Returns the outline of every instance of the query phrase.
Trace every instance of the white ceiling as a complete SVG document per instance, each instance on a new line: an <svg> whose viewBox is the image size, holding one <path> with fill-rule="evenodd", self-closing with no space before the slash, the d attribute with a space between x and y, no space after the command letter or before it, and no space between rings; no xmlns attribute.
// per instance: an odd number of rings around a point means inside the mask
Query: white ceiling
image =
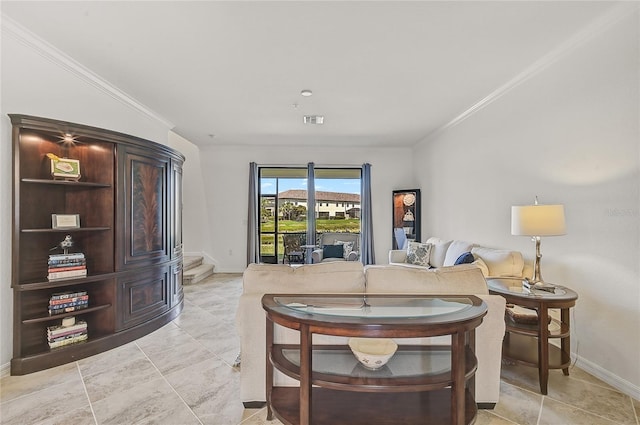
<svg viewBox="0 0 640 425"><path fill-rule="evenodd" d="M289 1L279 2L163 1L57 2L2 1L2 13L37 35L176 126L173 130L196 144L397 146L414 144L450 122L532 65L615 6L615 2L567 1L498 2L373 1L367 2ZM302 115L319 114L326 116L324 126L303 125ZM307 99L299 95L302 89L312 89L314 94Z"/></svg>

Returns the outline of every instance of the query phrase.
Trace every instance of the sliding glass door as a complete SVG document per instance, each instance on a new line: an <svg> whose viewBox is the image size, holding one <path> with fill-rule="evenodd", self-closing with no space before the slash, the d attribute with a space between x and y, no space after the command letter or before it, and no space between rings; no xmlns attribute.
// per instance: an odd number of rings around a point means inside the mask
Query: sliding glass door
<svg viewBox="0 0 640 425"><path fill-rule="evenodd" d="M301 260L300 256L291 254L291 246L306 244L306 235L308 230L307 209L312 208L316 223L315 228L311 230L316 234L327 232L337 232L360 233L360 216L361 212L360 195L361 169L315 168L314 173L314 183L311 188L307 176L307 168L299 167L259 167L260 261L267 263L297 262ZM308 193L313 190L315 195L315 205L309 205Z"/></svg>

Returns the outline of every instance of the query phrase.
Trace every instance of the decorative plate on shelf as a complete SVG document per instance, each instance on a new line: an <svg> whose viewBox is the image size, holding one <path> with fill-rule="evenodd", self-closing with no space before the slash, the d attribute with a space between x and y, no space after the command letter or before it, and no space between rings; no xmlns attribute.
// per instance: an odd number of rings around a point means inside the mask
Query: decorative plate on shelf
<svg viewBox="0 0 640 425"><path fill-rule="evenodd" d="M415 195L411 193L404 195L403 202L406 206L412 206L415 202Z"/></svg>

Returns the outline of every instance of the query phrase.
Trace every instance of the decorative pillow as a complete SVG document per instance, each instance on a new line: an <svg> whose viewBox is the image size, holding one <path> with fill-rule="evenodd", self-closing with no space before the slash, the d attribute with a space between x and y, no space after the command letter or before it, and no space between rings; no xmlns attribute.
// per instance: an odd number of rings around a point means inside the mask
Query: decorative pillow
<svg viewBox="0 0 640 425"><path fill-rule="evenodd" d="M343 257L346 261L348 259L349 255L353 250L354 246L354 242L340 241L336 241L335 244L338 245L342 245L343 247Z"/></svg>
<svg viewBox="0 0 640 425"><path fill-rule="evenodd" d="M524 264L524 260L521 253L517 251L500 250L496 249L481 247L475 247L470 251L477 257L482 259L488 267L489 275L493 277L522 277L522 275Z"/></svg>
<svg viewBox="0 0 640 425"><path fill-rule="evenodd" d="M325 245L323 248L323 258L343 258L344 254L344 246L341 244L338 244L334 245Z"/></svg>
<svg viewBox="0 0 640 425"><path fill-rule="evenodd" d="M465 252L458 257L454 264L455 265L466 264L470 264L472 263L476 260L471 252Z"/></svg>
<svg viewBox="0 0 640 425"><path fill-rule="evenodd" d="M430 266L429 262L431 249L433 245L426 243L422 243L410 241L407 248L407 257L406 262L410 264L418 265L428 267Z"/></svg>
<svg viewBox="0 0 640 425"><path fill-rule="evenodd" d="M444 260L443 266L453 266L457 258L461 255L466 252L472 251L473 244L465 241L459 240L453 240L449 246Z"/></svg>
<svg viewBox="0 0 640 425"><path fill-rule="evenodd" d="M448 248L452 241L443 241L438 238L429 238L426 243L430 243L433 245L431 251L430 261L430 265L434 267L443 267L445 258Z"/></svg>

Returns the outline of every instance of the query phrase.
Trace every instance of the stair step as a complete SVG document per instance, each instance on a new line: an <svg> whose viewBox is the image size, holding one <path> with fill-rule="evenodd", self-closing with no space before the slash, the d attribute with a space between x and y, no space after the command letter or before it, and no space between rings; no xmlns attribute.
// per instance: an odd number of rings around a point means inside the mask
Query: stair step
<svg viewBox="0 0 640 425"><path fill-rule="evenodd" d="M202 264L188 270L183 273L183 285L187 285L196 283L212 275L214 271L214 265L210 264Z"/></svg>
<svg viewBox="0 0 640 425"><path fill-rule="evenodd" d="M185 272L189 270L199 266L203 264L203 257L201 256L185 256L183 259L183 269Z"/></svg>

